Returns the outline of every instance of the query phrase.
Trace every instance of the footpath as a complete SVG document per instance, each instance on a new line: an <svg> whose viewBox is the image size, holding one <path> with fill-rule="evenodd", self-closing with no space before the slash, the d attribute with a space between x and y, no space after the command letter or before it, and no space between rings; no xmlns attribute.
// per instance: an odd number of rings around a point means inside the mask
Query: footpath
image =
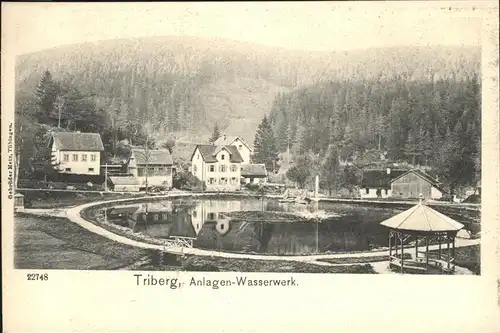
<svg viewBox="0 0 500 333"><path fill-rule="evenodd" d="M84 219L81 215L81 211L92 206L104 204L110 202L118 203L130 201L130 199L119 199L117 200L103 201L84 204L76 207L53 209L23 209L18 211L25 213L42 216L50 216L65 217L74 223L89 231L102 236L108 239L124 244L140 248L166 251L175 254L188 254L192 255L240 259L253 259L274 261L294 261L311 263L319 265L332 266L345 266L354 264L334 263L336 264L319 261L317 260L331 259L354 258L362 258L385 257L389 256L389 250L381 250L352 253L338 253L297 256L262 255L256 254L234 253L200 249L196 248L174 247L169 247L166 249L163 245L153 244L131 239L117 234ZM455 246L457 248L480 244L480 239L467 239L457 238ZM375 263L370 263L368 259L366 263L372 264L376 271L387 273L383 267L387 267L387 261L379 261ZM457 274L471 274L468 270L457 266ZM171 195L165 195L164 198L173 197L181 197L185 195L180 193L176 193ZM414 253L415 247L410 248L405 248L405 253ZM436 250L440 247L437 244L429 246L429 250ZM424 251L426 247L422 246L418 251Z"/></svg>

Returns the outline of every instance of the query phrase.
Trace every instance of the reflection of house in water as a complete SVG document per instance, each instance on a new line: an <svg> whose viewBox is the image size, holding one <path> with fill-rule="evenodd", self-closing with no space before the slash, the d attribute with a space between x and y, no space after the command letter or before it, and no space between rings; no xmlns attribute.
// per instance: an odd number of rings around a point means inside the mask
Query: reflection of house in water
<svg viewBox="0 0 500 333"><path fill-rule="evenodd" d="M174 236L183 237L197 237L193 227L188 206L176 205L169 201L168 202L150 203L131 206L114 207L112 211L112 215L108 214L116 219L121 220L120 222L113 221L114 223L129 227L136 232L141 232L154 237L162 238L166 238Z"/></svg>
<svg viewBox="0 0 500 333"><path fill-rule="evenodd" d="M214 226L216 231L223 235L228 232L230 227L229 218L225 217L225 213L241 211L241 202L236 200L230 201L207 200L197 202L191 213L192 219L192 225L197 236L205 224L210 224Z"/></svg>

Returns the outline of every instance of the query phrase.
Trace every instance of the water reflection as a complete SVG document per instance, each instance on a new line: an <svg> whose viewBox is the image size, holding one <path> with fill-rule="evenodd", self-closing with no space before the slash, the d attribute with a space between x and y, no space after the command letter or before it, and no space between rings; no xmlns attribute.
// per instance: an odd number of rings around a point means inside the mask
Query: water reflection
<svg viewBox="0 0 500 333"><path fill-rule="evenodd" d="M281 203L271 200L248 199L244 200L179 200L131 205L117 206L107 209L106 216L108 221L157 238L166 238L177 236L194 238L194 247L227 251L278 254L307 254L327 252L360 251L387 245L387 234L385 229L379 225L381 221L399 212L392 209L377 209L377 208L324 203L307 205L301 205L289 203ZM261 220L250 218L234 220L227 213L240 211L254 211L299 213L303 215L307 212L328 212L336 214L324 220L297 222L284 221L272 222L272 218Z"/></svg>

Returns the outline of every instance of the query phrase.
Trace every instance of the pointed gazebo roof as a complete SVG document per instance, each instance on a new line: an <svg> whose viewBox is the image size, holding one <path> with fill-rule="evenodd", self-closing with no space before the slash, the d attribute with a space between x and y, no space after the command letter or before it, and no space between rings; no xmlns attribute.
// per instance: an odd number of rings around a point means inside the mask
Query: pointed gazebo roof
<svg viewBox="0 0 500 333"><path fill-rule="evenodd" d="M415 232L457 232L464 227L464 225L437 211L421 203L420 203L415 206L382 222L380 224L393 229L412 231Z"/></svg>

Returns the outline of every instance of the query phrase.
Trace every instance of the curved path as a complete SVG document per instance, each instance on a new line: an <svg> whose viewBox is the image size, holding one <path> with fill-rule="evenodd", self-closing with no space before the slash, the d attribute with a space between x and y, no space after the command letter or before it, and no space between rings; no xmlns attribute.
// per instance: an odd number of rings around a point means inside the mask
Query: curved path
<svg viewBox="0 0 500 333"><path fill-rule="evenodd" d="M239 253L232 253L194 248L185 248L181 247L175 248L169 247L167 251L176 254L189 254L201 256L212 256L228 258L241 259L275 260L284 261L290 261L313 262L320 259L339 258L358 258L380 256L389 256L389 251L387 250L361 252L357 253L341 253L295 256L263 255ZM90 231L112 240L125 244L141 248L160 250L165 250L164 245L151 244L144 242L130 239L103 228L82 218L80 214L82 210L99 204L133 201L144 198L138 198L134 199L123 199L94 202L67 209L66 214L67 218L71 221ZM479 244L481 239L463 239L457 238L455 248ZM170 195L160 196L165 198L174 197L192 196L191 194L185 195L179 193ZM439 245L431 245L428 250L437 250ZM414 247L412 248L405 248L405 252L413 253ZM426 246L421 246L418 251L424 251ZM29 212L29 210L24 211Z"/></svg>

